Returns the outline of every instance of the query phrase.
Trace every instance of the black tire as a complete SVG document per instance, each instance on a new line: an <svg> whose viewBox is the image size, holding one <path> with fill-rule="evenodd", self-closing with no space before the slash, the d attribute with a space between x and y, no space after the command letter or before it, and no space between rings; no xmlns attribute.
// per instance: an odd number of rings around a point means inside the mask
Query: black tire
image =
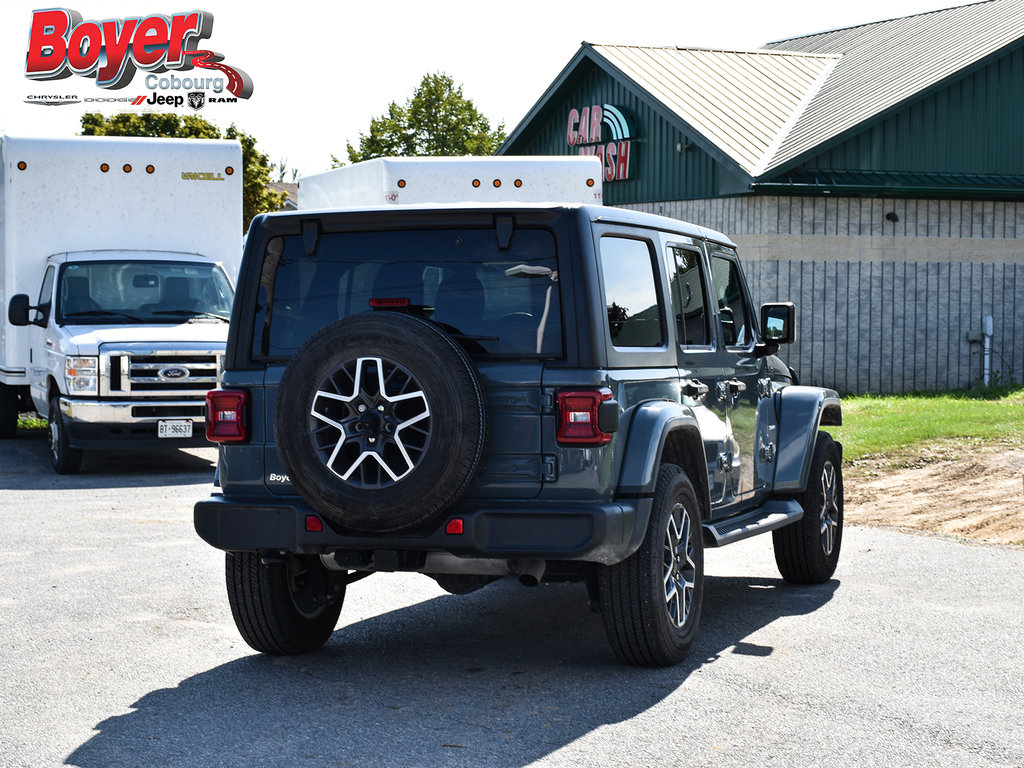
<svg viewBox="0 0 1024 768"><path fill-rule="evenodd" d="M682 469L674 464L663 464L659 471L655 496L646 535L638 551L621 563L600 569L599 582L601 612L608 637L616 656L625 663L647 666L671 666L685 658L696 636L703 598L704 564L699 502L692 485Z"/></svg>
<svg viewBox="0 0 1024 768"><path fill-rule="evenodd" d="M827 432L818 432L807 489L798 499L805 513L799 521L772 532L776 563L782 576L788 583L815 584L827 582L836 570L841 547L843 520L843 486L840 449Z"/></svg>
<svg viewBox="0 0 1024 768"><path fill-rule="evenodd" d="M345 592L343 574L327 571L316 556L290 555L277 561L264 563L256 552L226 552L226 584L232 614L238 631L247 644L259 652L276 655L288 655L309 652L322 647L332 634L339 618Z"/></svg>
<svg viewBox="0 0 1024 768"><path fill-rule="evenodd" d="M484 395L474 368L462 348L436 325L416 317L390 311L350 316L319 331L298 350L284 372L278 394L274 430L278 451L295 488L311 506L342 527L362 532L381 533L408 528L437 517L460 497L476 472L483 451L486 433Z"/></svg>
<svg viewBox="0 0 1024 768"><path fill-rule="evenodd" d="M59 406L59 399L55 396L50 399L49 406L48 422L50 439L50 458L53 469L59 474L73 474L78 473L81 467L83 456L82 450L70 446L68 437Z"/></svg>
<svg viewBox="0 0 1024 768"><path fill-rule="evenodd" d="M17 431L19 396L17 387L0 383L0 439L10 439L16 436Z"/></svg>

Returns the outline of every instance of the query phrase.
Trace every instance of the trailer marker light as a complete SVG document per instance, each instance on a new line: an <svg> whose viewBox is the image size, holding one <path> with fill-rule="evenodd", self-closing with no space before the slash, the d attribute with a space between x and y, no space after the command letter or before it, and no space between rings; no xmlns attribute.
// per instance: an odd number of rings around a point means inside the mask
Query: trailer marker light
<svg viewBox="0 0 1024 768"><path fill-rule="evenodd" d="M109 164L105 163L102 163L100 167L101 172L106 173L109 171Z"/></svg>
<svg viewBox="0 0 1024 768"><path fill-rule="evenodd" d="M24 170L28 167L25 161L19 161L16 167L20 170Z"/></svg>
<svg viewBox="0 0 1024 768"><path fill-rule="evenodd" d="M305 518L305 530L308 532L323 532L323 521L317 516L309 513Z"/></svg>
<svg viewBox="0 0 1024 768"><path fill-rule="evenodd" d="M150 174L154 173L155 169L155 167L151 164L146 166L146 171L149 175Z"/></svg>
<svg viewBox="0 0 1024 768"><path fill-rule="evenodd" d="M397 183L397 185L400 189L404 189L406 187L406 183L407 183L405 179L399 179Z"/></svg>
<svg viewBox="0 0 1024 768"><path fill-rule="evenodd" d="M445 527L445 533L448 535L460 535L464 534L464 522L462 518L454 518L449 520Z"/></svg>
<svg viewBox="0 0 1024 768"><path fill-rule="evenodd" d="M499 188L501 187L501 183L500 179L494 179L493 184L494 188Z"/></svg>
<svg viewBox="0 0 1024 768"><path fill-rule="evenodd" d="M589 180L588 178L586 183L588 187L592 187L596 184L595 183L594 179L590 178Z"/></svg>
<svg viewBox="0 0 1024 768"><path fill-rule="evenodd" d="M514 186L517 188L521 188L523 185L523 183L521 179L516 179L514 182Z"/></svg>
<svg viewBox="0 0 1024 768"><path fill-rule="evenodd" d="M123 167L123 171L126 173L130 173L132 171L132 167L131 164L126 163Z"/></svg>
<svg viewBox="0 0 1024 768"><path fill-rule="evenodd" d="M230 176L231 175L233 175L234 171L233 167L228 165L225 169L225 173Z"/></svg>
<svg viewBox="0 0 1024 768"><path fill-rule="evenodd" d="M472 186L475 188L479 188L481 184L480 180L475 178L472 182Z"/></svg>

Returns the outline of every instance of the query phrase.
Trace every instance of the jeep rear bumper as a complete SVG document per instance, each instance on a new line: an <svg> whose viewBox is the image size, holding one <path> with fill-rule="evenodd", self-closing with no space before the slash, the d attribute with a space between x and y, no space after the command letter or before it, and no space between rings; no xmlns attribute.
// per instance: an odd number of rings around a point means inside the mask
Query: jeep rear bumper
<svg viewBox="0 0 1024 768"><path fill-rule="evenodd" d="M300 502L267 503L230 501L216 494L194 505L194 525L199 536L211 545L222 550L324 554L335 552L373 553L383 551L409 553L447 552L460 557L578 560L611 564L622 561L640 547L652 504L652 498L627 499L603 504L570 503L481 505L468 509L462 504L443 517L435 530L415 533L364 534L340 533L324 518ZM461 520L461 533L445 532L460 527L449 522ZM322 530L310 530L321 526L306 519L313 515L322 526Z"/></svg>

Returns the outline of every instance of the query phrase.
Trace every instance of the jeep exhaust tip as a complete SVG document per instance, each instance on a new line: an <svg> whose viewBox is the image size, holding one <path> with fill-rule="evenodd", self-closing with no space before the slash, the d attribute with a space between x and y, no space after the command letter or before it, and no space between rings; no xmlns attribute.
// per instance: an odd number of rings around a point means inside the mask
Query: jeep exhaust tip
<svg viewBox="0 0 1024 768"><path fill-rule="evenodd" d="M546 569L546 561L538 559L531 559L529 560L517 560L509 562L510 569L514 575L517 575L519 580L522 585L530 587L534 587L538 585L543 577Z"/></svg>

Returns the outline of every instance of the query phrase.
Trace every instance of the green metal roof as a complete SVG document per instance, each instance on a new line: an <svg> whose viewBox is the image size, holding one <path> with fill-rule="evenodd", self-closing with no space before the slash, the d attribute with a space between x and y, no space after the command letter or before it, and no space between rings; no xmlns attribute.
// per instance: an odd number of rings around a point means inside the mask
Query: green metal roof
<svg viewBox="0 0 1024 768"><path fill-rule="evenodd" d="M830 165L824 153L855 137L863 143L863 132L992 64L1024 49L1024 0L989 0L978 3L773 42L756 51L725 51L696 48L621 46L585 43L530 112L510 134L501 151L513 151L521 138L534 131L533 122L550 119L549 105L593 65L648 101L666 122L693 136L701 150L728 169L744 187L759 189L830 187L850 191L873 184L883 189L916 190L952 189L979 194L1019 195L1019 176L992 174L966 174L918 175L877 170L854 178L855 171L807 172L802 166ZM990 110L1000 110L1000 94L984 92L992 86L975 85L970 92ZM977 135L977 140L1018 141L1016 130L1011 136ZM960 169L941 163L940 170L972 170L969 157ZM963 114L951 111L943 119L962 122ZM832 174L832 183L816 184L823 173ZM901 145L905 153L913 136Z"/></svg>
<svg viewBox="0 0 1024 768"><path fill-rule="evenodd" d="M806 105L770 158L765 158L760 173L789 166L865 122L921 94L1005 48L1019 42L1024 35L1024 3L1019 0L987 0L989 1L780 41L765 46L765 50L837 55L841 57L820 89Z"/></svg>

